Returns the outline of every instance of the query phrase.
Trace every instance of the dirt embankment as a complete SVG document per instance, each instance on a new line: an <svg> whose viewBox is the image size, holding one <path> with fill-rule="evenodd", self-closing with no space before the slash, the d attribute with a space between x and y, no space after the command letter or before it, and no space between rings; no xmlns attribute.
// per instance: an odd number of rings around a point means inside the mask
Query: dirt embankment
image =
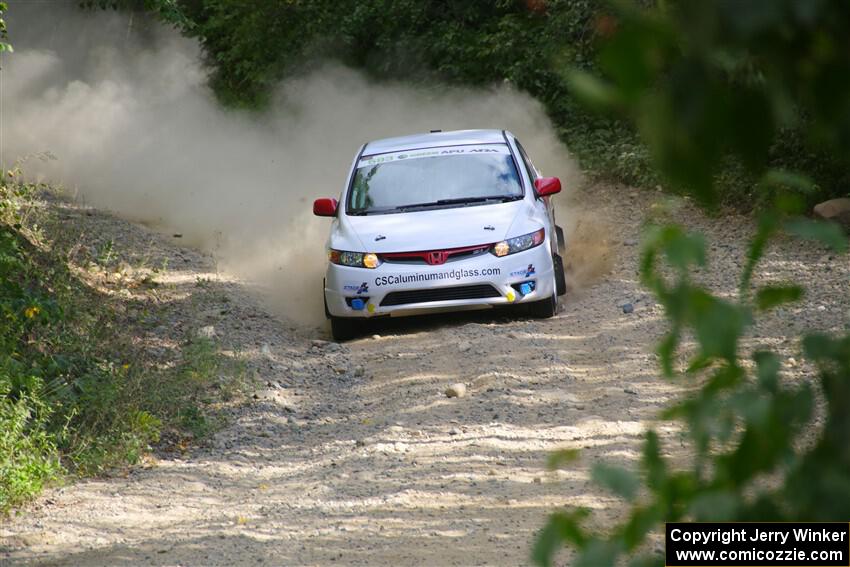
<svg viewBox="0 0 850 567"><path fill-rule="evenodd" d="M628 188L595 186L574 197L576 229L570 256L577 282L557 317L544 321L501 318L486 314L394 321L345 346L327 342L314 330L290 326L269 316L240 283L217 273L212 259L178 248L172 240L105 216L80 217L92 230L110 232L117 242L139 242L171 260L158 294L181 310L180 326L213 327L224 347L242 357L256 378L257 398L232 411L232 422L208 446L180 455L164 455L124 476L83 482L49 491L34 505L0 526L0 564L91 565L324 565L331 564L408 565L526 564L533 535L556 505L585 505L612 519L620 504L588 483L588 467L601 457L626 464L637 460L640 436L660 408L680 393L676 384L658 379L653 344L665 328L662 310L636 281L639 228L657 195ZM750 346L765 345L782 351L791 380L806 374L794 338L803 327L837 331L848 323L850 267L812 246L783 241L770 250L760 277L766 281L800 280L810 289L803 302L762 319L746 341ZM671 215L706 233L711 244L711 271L703 275L715 289L733 294L751 224L743 217L705 218L685 202ZM545 472L546 453L562 446L581 449L583 458L574 468L557 473ZM467 384L466 397L446 399L444 388L455 381ZM191 301L198 280L214 292L199 306ZM658 424L662 433L675 433L668 424ZM633 313L623 313L625 302L634 305ZM162 326L163 341L173 331Z"/></svg>

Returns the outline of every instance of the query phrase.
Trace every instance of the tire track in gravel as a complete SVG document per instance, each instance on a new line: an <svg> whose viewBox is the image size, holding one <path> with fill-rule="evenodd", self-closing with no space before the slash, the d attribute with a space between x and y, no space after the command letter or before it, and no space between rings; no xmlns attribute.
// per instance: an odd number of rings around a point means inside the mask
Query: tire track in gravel
<svg viewBox="0 0 850 567"><path fill-rule="evenodd" d="M574 248L571 255L593 263L606 249L617 258L606 277L571 293L559 314L551 320L531 321L484 313L442 316L382 324L371 335L344 345L327 342L303 329L291 329L265 313L238 282L216 278L210 259L154 238L163 255L185 258L177 282L206 276L228 300L227 316L184 314L188 326L213 323L226 346L243 354L258 380L257 400L233 412L231 425L217 435L211 445L183 456L162 458L123 477L85 481L46 493L35 505L1 527L0 564L79 565L143 564L148 565L517 565L527 563L533 535L556 505L583 505L610 519L618 517L618 502L588 484L588 465L601 457L629 465L637 460L641 435L660 408L682 392L677 385L657 378L654 344L665 328L661 309L636 281L639 229L657 195L623 187L594 186L575 196L575 218L590 226L591 252ZM783 242L769 250L760 281L803 280L811 289L803 303L763 318L747 340L748 346L768 345L784 353L790 379L800 379L808 371L792 338L801 327L836 330L847 324L850 269L812 246ZM741 217L706 218L685 202L668 214L706 232L711 244L712 275L702 274L713 288L732 294L752 223ZM581 448L583 458L572 468L555 473L545 471L546 454L556 448ZM119 231L123 239L153 239L149 232L108 217L98 217L101 231ZM442 393L453 382L467 383L466 397L448 399ZM657 424L664 436L676 438L673 426ZM635 311L627 315L620 307L628 301Z"/></svg>

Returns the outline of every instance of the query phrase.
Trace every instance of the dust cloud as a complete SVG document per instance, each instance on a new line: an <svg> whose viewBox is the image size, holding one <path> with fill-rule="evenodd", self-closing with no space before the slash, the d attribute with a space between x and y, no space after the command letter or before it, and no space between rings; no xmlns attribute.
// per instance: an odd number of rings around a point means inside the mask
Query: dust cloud
<svg viewBox="0 0 850 567"><path fill-rule="evenodd" d="M206 85L206 74L198 44L136 14L79 11L73 2L10 2L8 21L15 54L2 56L0 76L0 165L8 166L21 156L48 151L59 159L50 162L28 161L28 174L41 176L88 203L128 219L182 234L187 242L215 255L221 268L253 284L278 314L300 323L319 324L323 319L321 286L328 221L311 216L313 198L339 195L355 153L366 140L435 129L506 128L516 133L544 174L560 176L567 193L582 181L577 168L555 134L540 104L506 84L487 90L469 90L437 85L427 88L372 82L355 71L330 63L317 63L311 71L280 83L270 109L260 114L221 108ZM567 207L561 207L559 222L577 226Z"/></svg>

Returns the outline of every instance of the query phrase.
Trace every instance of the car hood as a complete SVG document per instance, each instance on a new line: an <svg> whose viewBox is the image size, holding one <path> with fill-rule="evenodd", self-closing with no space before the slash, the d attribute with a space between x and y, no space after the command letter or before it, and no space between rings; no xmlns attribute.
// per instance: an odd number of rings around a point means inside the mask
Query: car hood
<svg viewBox="0 0 850 567"><path fill-rule="evenodd" d="M513 225L520 224L525 216L531 221L529 207L524 200L505 203L390 214L361 216L343 216L342 232L349 232L360 240L364 250L380 253L400 252L445 249L494 243L506 239Z"/></svg>

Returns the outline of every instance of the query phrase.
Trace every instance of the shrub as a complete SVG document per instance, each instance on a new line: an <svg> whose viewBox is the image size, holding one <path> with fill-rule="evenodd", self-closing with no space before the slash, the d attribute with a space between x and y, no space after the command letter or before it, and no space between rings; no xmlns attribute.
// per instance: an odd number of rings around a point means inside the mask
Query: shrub
<svg viewBox="0 0 850 567"><path fill-rule="evenodd" d="M200 439L214 430L218 422L210 417L208 408L223 395L235 393L242 367L223 356L214 341L192 338L183 344L175 367L165 368L153 363L126 335L114 333L113 323L119 319L119 305L82 282L71 269L68 250L74 243L51 238L50 231L38 227L53 224L34 200L45 187L27 183L18 166L0 175L0 379L0 513L36 495L45 484L58 479L67 471L84 475L103 474L116 467L137 463L160 438L161 431L168 431L171 437ZM220 389L220 375L233 376L233 382ZM99 261L108 263L101 249ZM213 382L220 390L211 395Z"/></svg>

